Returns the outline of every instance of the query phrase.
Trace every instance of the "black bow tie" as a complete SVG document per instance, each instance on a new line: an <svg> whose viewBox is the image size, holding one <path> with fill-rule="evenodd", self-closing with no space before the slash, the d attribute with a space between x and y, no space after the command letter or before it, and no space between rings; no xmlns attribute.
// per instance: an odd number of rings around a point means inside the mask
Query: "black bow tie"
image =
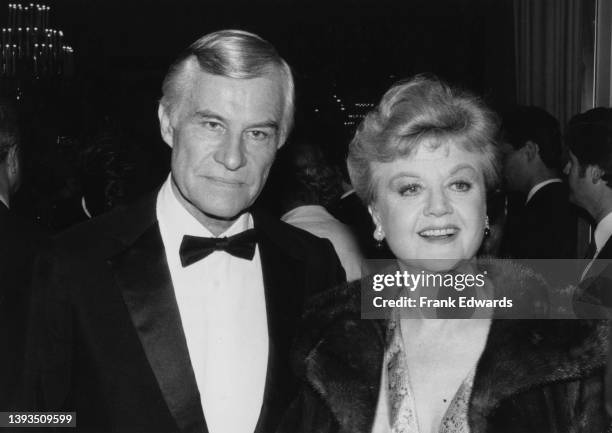
<svg viewBox="0 0 612 433"><path fill-rule="evenodd" d="M188 266L206 257L213 252L219 250L223 250L234 256L245 259L252 260L255 254L256 240L256 233L255 229L250 229L233 236L217 238L212 238L184 235L179 251L182 265L184 267Z"/></svg>

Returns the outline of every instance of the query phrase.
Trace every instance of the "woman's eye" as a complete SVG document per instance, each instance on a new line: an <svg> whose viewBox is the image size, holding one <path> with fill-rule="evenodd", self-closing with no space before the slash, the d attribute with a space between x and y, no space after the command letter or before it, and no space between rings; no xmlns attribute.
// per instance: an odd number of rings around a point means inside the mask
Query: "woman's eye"
<svg viewBox="0 0 612 433"><path fill-rule="evenodd" d="M472 186L470 182L462 181L456 181L451 184L451 189L458 192L466 192L470 190Z"/></svg>
<svg viewBox="0 0 612 433"><path fill-rule="evenodd" d="M399 188L399 191L400 195L407 196L414 195L421 191L421 185L417 184L409 184L403 186Z"/></svg>

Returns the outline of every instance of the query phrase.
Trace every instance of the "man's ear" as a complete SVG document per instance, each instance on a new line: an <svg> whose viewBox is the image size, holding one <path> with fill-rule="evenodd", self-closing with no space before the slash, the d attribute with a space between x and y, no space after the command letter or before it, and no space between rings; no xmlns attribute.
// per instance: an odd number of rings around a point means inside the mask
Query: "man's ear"
<svg viewBox="0 0 612 433"><path fill-rule="evenodd" d="M168 146L173 147L173 127L171 124L169 109L160 102L158 106L158 117L159 119L161 136Z"/></svg>
<svg viewBox="0 0 612 433"><path fill-rule="evenodd" d="M279 150L288 141L289 135L289 131L285 131L283 127L279 127L278 134L279 139L277 145L277 150Z"/></svg>
<svg viewBox="0 0 612 433"><path fill-rule="evenodd" d="M604 172L601 168L595 165L589 165L586 170L586 174L593 184L597 184L600 181L602 181L602 178L605 173Z"/></svg>
<svg viewBox="0 0 612 433"><path fill-rule="evenodd" d="M368 205L368 211L370 214L372 218L374 225L377 227L381 226L381 221L380 216L376 208L375 204L371 203L373 204Z"/></svg>
<svg viewBox="0 0 612 433"><path fill-rule="evenodd" d="M525 145L524 147L525 149L525 153L528 161L531 161L535 159L535 158L539 156L539 148L538 144L530 140L528 140Z"/></svg>
<svg viewBox="0 0 612 433"><path fill-rule="evenodd" d="M6 158L6 164L8 177L11 190L11 193L13 193L19 188L21 179L21 170L19 150L17 146L12 146L8 151Z"/></svg>
<svg viewBox="0 0 612 433"><path fill-rule="evenodd" d="M9 150L7 154L7 164L9 172L11 176L15 177L19 175L20 165L19 154L19 150L17 146L12 146Z"/></svg>

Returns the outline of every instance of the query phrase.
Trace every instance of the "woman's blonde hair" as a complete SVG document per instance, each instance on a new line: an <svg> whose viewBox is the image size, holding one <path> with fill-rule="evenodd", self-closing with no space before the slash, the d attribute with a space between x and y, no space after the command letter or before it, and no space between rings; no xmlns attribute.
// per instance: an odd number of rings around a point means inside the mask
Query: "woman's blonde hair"
<svg viewBox="0 0 612 433"><path fill-rule="evenodd" d="M398 158L407 157L423 143L434 148L445 143L454 143L471 152L482 154L482 168L487 190L493 190L500 179L499 152L495 142L499 123L496 115L475 95L451 86L436 78L419 75L409 80L400 82L394 85L386 92L378 106L364 118L349 146L349 152L347 160L349 175L356 192L365 204L371 204L375 199L375 182L371 168L371 162L390 162Z"/></svg>

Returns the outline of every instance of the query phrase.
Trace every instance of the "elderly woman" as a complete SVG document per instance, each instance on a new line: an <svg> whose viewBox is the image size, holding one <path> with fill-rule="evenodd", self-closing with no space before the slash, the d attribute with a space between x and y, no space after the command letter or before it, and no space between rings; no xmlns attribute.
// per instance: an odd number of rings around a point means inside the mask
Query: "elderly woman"
<svg viewBox="0 0 612 433"><path fill-rule="evenodd" d="M607 327L600 322L571 320L498 320L497 310L473 320L427 319L418 314L407 320L395 312L386 320L361 320L360 286L353 284L324 293L312 301L295 355L295 365L303 380L303 388L285 416L281 432L394 432L401 433L466 432L600 432L607 426L602 387L603 368L606 356ZM499 174L495 143L496 117L475 97L434 79L418 77L393 86L383 97L378 107L365 118L350 146L348 165L353 185L370 210L376 228L372 236L379 241L385 239L397 259L398 269L429 273L455 272L466 261L475 257L487 230L486 193L497 183ZM527 270L511 264L487 262L485 269L491 285L515 293L514 299L522 297L521 290L541 284Z"/></svg>

